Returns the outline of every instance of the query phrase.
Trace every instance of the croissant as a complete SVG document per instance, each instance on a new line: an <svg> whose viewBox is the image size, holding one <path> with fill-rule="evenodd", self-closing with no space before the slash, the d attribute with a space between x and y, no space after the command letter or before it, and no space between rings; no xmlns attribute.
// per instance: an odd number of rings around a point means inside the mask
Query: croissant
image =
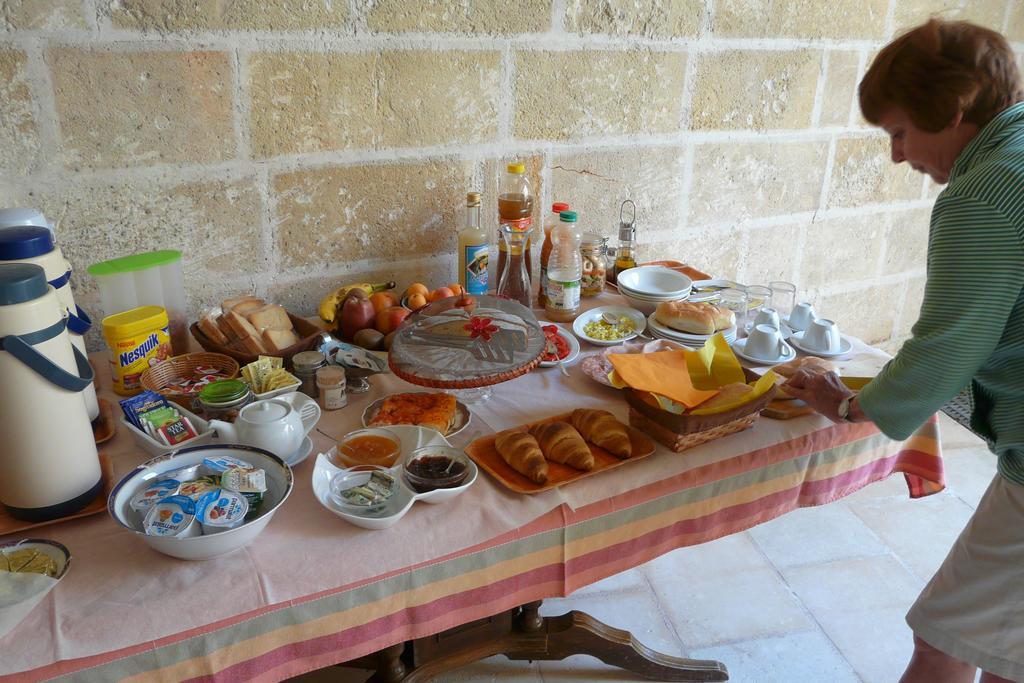
<svg viewBox="0 0 1024 683"><path fill-rule="evenodd" d="M584 409L575 409L571 416L571 423L587 441L603 448L619 458L629 458L632 454L632 446L629 435L624 425L617 420L610 412L602 410Z"/></svg>
<svg viewBox="0 0 1024 683"><path fill-rule="evenodd" d="M576 469L588 471L594 467L595 461L592 453L589 447L577 430L567 423L561 421L533 425L529 430L530 434L536 438L545 457L550 460L567 465Z"/></svg>
<svg viewBox="0 0 1024 683"><path fill-rule="evenodd" d="M528 433L522 432L510 432L499 435L495 440L495 448L507 464L536 483L543 484L547 482L548 476L548 464L536 439Z"/></svg>

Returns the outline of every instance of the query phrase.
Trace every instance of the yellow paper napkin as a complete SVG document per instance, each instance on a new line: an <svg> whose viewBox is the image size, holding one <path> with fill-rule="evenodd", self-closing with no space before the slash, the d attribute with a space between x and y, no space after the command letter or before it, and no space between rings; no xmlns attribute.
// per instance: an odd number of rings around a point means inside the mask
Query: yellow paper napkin
<svg viewBox="0 0 1024 683"><path fill-rule="evenodd" d="M691 352L680 350L672 350L641 354L610 354L608 358L612 364L619 379L631 388L666 397L689 408L696 406L716 395L719 390L711 387L699 389L694 386L689 368L688 356Z"/></svg>

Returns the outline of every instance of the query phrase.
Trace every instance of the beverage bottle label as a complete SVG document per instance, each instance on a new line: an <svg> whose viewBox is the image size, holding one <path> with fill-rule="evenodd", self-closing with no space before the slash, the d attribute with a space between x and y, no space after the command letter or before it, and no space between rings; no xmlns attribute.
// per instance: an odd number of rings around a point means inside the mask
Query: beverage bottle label
<svg viewBox="0 0 1024 683"><path fill-rule="evenodd" d="M487 293L488 285L488 264L489 258L488 245L469 246L465 247L465 255L466 271L465 278L467 291L471 294L481 295Z"/></svg>
<svg viewBox="0 0 1024 683"><path fill-rule="evenodd" d="M549 280L547 290L547 306L553 309L568 310L573 310L579 307L580 303L581 289L581 281L578 279L570 281Z"/></svg>
<svg viewBox="0 0 1024 683"><path fill-rule="evenodd" d="M548 280L547 275L548 269L546 265L541 265L540 270L540 292L542 300L547 297L548 289Z"/></svg>

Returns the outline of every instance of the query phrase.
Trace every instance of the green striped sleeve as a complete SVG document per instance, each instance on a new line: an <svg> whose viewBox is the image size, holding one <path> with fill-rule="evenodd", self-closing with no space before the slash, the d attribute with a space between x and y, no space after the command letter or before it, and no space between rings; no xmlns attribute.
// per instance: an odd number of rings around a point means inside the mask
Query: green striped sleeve
<svg viewBox="0 0 1024 683"><path fill-rule="evenodd" d="M928 252L928 276L920 316L912 331L912 337L872 382L863 389L857 400L861 409L887 435L895 439L904 439L966 386L994 351L1024 286L1024 251L1014 225L999 211L990 205L968 197L953 195L939 197L933 210Z"/></svg>

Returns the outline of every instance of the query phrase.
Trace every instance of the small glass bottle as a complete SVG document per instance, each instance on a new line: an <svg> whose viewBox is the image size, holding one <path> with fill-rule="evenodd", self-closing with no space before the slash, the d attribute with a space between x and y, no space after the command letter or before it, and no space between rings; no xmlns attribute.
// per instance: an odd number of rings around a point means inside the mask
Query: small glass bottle
<svg viewBox="0 0 1024 683"><path fill-rule="evenodd" d="M324 410L334 410L342 408L347 404L346 387L346 377L344 367L330 365L316 369L316 382L319 393L319 403Z"/></svg>
<svg viewBox="0 0 1024 683"><path fill-rule="evenodd" d="M488 290L488 257L489 247L487 234L481 227L480 215L481 197L480 192L468 192L466 200L466 224L458 234L459 248L459 265L458 282L470 294L477 295L486 294Z"/></svg>
<svg viewBox="0 0 1024 683"><path fill-rule="evenodd" d="M608 238L594 233L587 233L583 235L580 249L582 258L581 296L586 297L598 296L604 289L608 265Z"/></svg>
<svg viewBox="0 0 1024 683"><path fill-rule="evenodd" d="M294 375L302 381L299 391L314 399L318 398L318 391L316 383L316 370L327 365L326 356L318 351L306 351L296 354L292 359Z"/></svg>
<svg viewBox="0 0 1024 683"><path fill-rule="evenodd" d="M616 279L621 272L636 267L635 252L636 247L635 224L635 205L633 201L626 199L620 207L620 222L618 238L619 242L616 252L614 272ZM623 218L627 204L631 207L630 217L628 221Z"/></svg>

